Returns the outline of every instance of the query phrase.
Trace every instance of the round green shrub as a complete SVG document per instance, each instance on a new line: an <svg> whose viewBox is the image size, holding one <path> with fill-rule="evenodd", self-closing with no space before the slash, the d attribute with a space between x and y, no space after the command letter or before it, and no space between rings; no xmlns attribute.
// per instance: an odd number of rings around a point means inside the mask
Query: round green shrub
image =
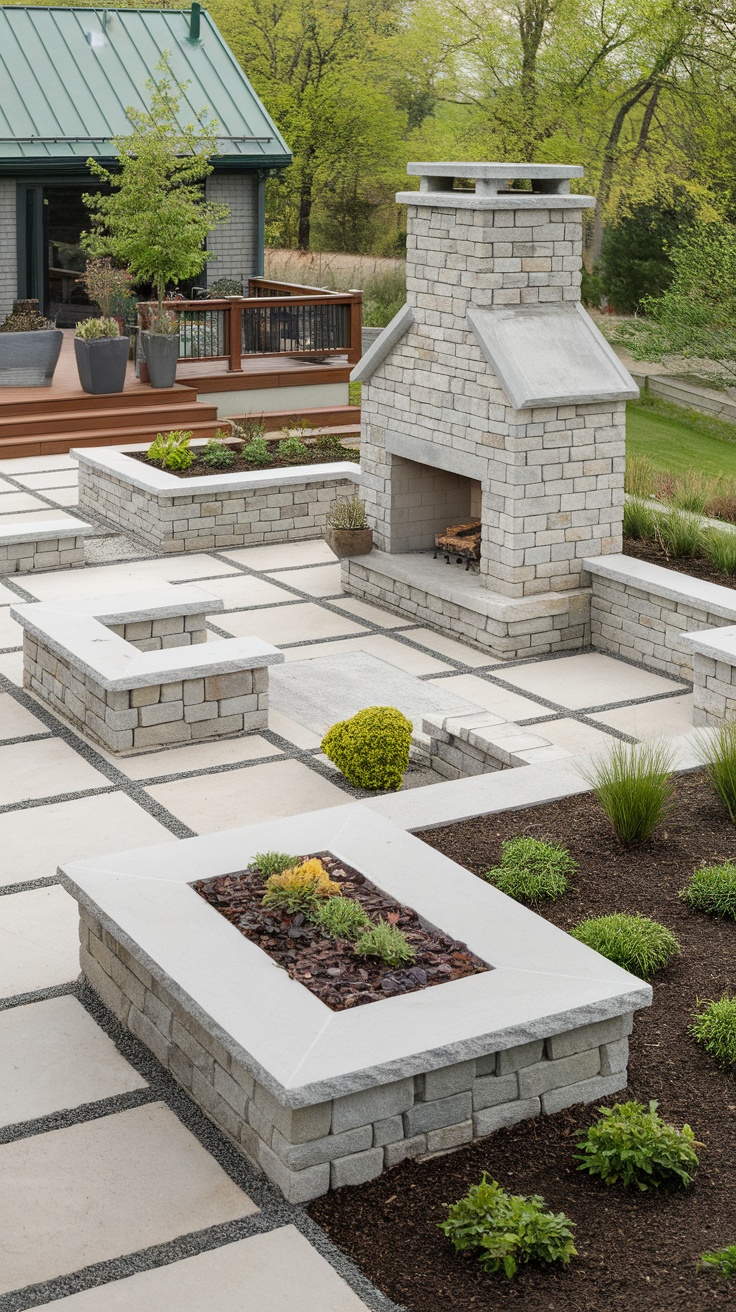
<svg viewBox="0 0 736 1312"><path fill-rule="evenodd" d="M726 862L720 865L702 867L694 872L685 888L681 890L680 896L691 908L713 916L736 920L736 863Z"/></svg>
<svg viewBox="0 0 736 1312"><path fill-rule="evenodd" d="M528 837L519 837L502 843L501 865L490 869L482 876L501 891L527 905L533 905L545 900L553 900L559 897L566 891L568 882L567 877L577 871L577 863L563 846Z"/></svg>
<svg viewBox="0 0 736 1312"><path fill-rule="evenodd" d="M736 997L725 997L707 1002L695 1013L690 1032L696 1040L716 1061L725 1070L736 1070Z"/></svg>
<svg viewBox="0 0 736 1312"><path fill-rule="evenodd" d="M373 706L360 711L350 719L338 722L329 729L321 744L322 750L354 786L368 789L395 790L400 787L409 762L412 724L397 708L386 706Z"/></svg>
<svg viewBox="0 0 736 1312"><path fill-rule="evenodd" d="M672 957L680 952L680 945L674 934L662 924L638 914L615 913L610 915L586 919L571 931L571 936L582 942L616 964L643 979L648 980L659 970L666 966Z"/></svg>
<svg viewBox="0 0 736 1312"><path fill-rule="evenodd" d="M694 1148L695 1136L687 1123L680 1131L664 1122L657 1112L657 1101L651 1101L648 1108L634 1100L609 1108L599 1107L600 1119L589 1128L585 1137L578 1145L578 1169L599 1178L606 1184L619 1184L626 1188L635 1187L642 1191L663 1186L687 1187L692 1183L694 1170L700 1163Z"/></svg>

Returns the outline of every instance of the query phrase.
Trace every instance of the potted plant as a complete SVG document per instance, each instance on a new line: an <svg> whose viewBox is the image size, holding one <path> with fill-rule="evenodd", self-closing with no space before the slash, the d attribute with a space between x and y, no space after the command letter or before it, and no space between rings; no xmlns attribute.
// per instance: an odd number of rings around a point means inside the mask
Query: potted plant
<svg viewBox="0 0 736 1312"><path fill-rule="evenodd" d="M87 318L77 326L74 342L75 353L81 386L86 393L101 394L121 392L124 386L129 353L129 338L121 336L119 325L114 317Z"/></svg>
<svg viewBox="0 0 736 1312"><path fill-rule="evenodd" d="M330 548L339 559L369 554L373 546L373 530L368 526L365 511L365 504L361 498L355 497L336 500L329 511L324 536Z"/></svg>
<svg viewBox="0 0 736 1312"><path fill-rule="evenodd" d="M180 345L177 315L167 309L160 307L147 316L140 333L142 354L146 365L151 386L155 388L170 387L174 386Z"/></svg>
<svg viewBox="0 0 736 1312"><path fill-rule="evenodd" d="M63 332L40 314L38 300L14 300L12 311L0 326L0 387L37 386L51 386L63 339Z"/></svg>

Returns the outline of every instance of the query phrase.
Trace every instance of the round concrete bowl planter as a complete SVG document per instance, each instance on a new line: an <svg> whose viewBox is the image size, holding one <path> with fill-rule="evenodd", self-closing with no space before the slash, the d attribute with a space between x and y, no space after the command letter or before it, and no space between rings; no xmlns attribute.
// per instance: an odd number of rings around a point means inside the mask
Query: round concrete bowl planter
<svg viewBox="0 0 736 1312"><path fill-rule="evenodd" d="M143 352L148 371L151 387L156 388L172 387L175 383L176 371L179 354L179 334L165 334L145 331L141 334Z"/></svg>
<svg viewBox="0 0 736 1312"><path fill-rule="evenodd" d="M81 386L86 393L95 394L109 394L123 391L129 354L129 337L114 337L88 341L75 337L74 342L75 353Z"/></svg>
<svg viewBox="0 0 736 1312"><path fill-rule="evenodd" d="M324 531L324 538L330 548L338 559L342 559L355 556L363 556L369 554L373 547L373 530L369 527L354 529L338 529L328 525Z"/></svg>
<svg viewBox="0 0 736 1312"><path fill-rule="evenodd" d="M63 339L62 329L42 329L37 331L0 333L0 387L26 387L51 386L55 369L59 358Z"/></svg>

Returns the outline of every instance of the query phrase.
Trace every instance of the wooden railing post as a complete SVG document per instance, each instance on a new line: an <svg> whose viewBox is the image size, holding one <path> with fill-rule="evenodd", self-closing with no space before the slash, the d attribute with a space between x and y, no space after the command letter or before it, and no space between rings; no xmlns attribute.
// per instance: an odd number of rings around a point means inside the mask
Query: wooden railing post
<svg viewBox="0 0 736 1312"><path fill-rule="evenodd" d="M239 371L241 367L242 345L242 306L237 300L231 300L229 307L228 321L229 327L229 352L228 371Z"/></svg>
<svg viewBox="0 0 736 1312"><path fill-rule="evenodd" d="M349 345L347 353L348 362L354 364L358 362L362 355L362 290L350 289L351 299L349 314Z"/></svg>

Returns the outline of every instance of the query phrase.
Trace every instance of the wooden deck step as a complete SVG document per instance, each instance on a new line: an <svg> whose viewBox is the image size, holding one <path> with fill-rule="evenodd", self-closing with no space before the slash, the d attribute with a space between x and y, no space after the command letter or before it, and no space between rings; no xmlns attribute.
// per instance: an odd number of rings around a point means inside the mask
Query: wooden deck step
<svg viewBox="0 0 736 1312"><path fill-rule="evenodd" d="M32 396L19 398L17 394L22 389L12 389L12 399L6 399L0 388L0 418L25 417L31 415L46 414L56 416L66 412L96 411L159 407L170 405L197 404L197 392L195 388L178 384L171 388L154 389L149 387L138 387L127 389L119 393L96 395L86 394L79 390L65 392L54 388L42 389L24 389L33 392Z"/></svg>
<svg viewBox="0 0 736 1312"><path fill-rule="evenodd" d="M43 433L17 437L9 436L0 437L0 459L64 453L75 447L98 446L115 446L151 443L159 431L167 431L175 425L154 420L145 426L125 428L107 428L66 433ZM215 436L219 426L216 418L203 421L187 420L185 427L192 432L194 438L208 439Z"/></svg>
<svg viewBox="0 0 736 1312"><path fill-rule="evenodd" d="M58 414L45 412L19 416L5 417L0 408L0 439L50 434L58 436L68 432L77 440L87 431L97 432L108 429L125 431L156 426L158 430L163 423L170 429L187 428L190 423L217 420L217 406L200 406L196 401L187 403L173 403L167 407L146 405L62 411Z"/></svg>

